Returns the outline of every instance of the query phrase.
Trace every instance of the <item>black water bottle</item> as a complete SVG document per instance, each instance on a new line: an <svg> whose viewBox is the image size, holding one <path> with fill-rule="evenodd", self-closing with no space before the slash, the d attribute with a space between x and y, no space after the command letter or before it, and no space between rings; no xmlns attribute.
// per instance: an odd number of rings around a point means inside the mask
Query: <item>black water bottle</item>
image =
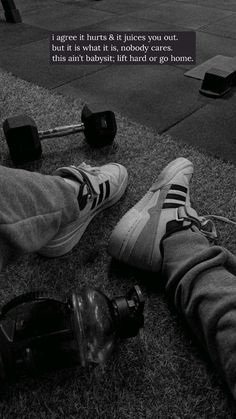
<svg viewBox="0 0 236 419"><path fill-rule="evenodd" d="M75 293L67 300L41 291L24 294L12 300L2 308L0 316L0 375L2 379L14 379L20 375L25 374L37 375L43 372L79 365L84 367L90 363L100 363L105 362L114 349L118 338L127 338L136 336L143 325L143 318L144 300L140 288L136 285L124 296L110 299L103 293L97 289L91 288L85 288L80 293Z"/></svg>

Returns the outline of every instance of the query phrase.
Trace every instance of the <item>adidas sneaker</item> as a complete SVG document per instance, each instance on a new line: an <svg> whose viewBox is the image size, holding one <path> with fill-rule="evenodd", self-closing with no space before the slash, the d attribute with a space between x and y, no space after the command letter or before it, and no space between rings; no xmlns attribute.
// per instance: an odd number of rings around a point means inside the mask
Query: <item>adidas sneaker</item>
<svg viewBox="0 0 236 419"><path fill-rule="evenodd" d="M60 229L58 233L47 245L40 249L39 254L49 257L56 257L61 256L67 253L78 243L90 222L99 212L115 204L121 198L125 191L127 186L128 176L126 168L120 164L112 163L99 167L92 167L83 163L79 166L62 167L56 170L54 174L55 175L78 182L78 204L80 211L80 215L77 220Z"/></svg>
<svg viewBox="0 0 236 419"><path fill-rule="evenodd" d="M161 270L162 259L160 248L161 240L170 228L175 229L178 227L194 227L201 230L203 221L197 214L195 210L191 207L189 193L189 185L193 172L193 164L185 158L181 157L168 164L160 174L157 180L140 201L123 216L113 231L109 241L108 250L112 257L129 265L146 270L157 272Z"/></svg>

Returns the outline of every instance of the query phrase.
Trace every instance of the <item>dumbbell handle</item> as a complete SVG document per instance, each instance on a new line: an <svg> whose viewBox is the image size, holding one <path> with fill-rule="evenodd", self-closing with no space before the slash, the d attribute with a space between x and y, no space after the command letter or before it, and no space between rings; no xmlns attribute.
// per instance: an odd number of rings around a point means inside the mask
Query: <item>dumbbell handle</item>
<svg viewBox="0 0 236 419"><path fill-rule="evenodd" d="M84 130L84 124L82 123L79 124L71 125L57 127L55 128L43 131L39 131L38 133L41 140L43 139L55 137L72 134L73 133L80 132Z"/></svg>

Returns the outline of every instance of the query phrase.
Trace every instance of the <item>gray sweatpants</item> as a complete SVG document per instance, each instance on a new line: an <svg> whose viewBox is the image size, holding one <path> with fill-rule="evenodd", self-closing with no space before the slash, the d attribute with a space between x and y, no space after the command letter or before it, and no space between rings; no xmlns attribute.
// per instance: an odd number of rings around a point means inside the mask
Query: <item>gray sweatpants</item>
<svg viewBox="0 0 236 419"><path fill-rule="evenodd" d="M224 377L235 399L236 399L236 258L227 250L218 246L210 246L208 240L199 233L188 230L175 233L167 238L163 242L164 253L162 274L164 275L166 290L174 302L177 310L181 312L196 336L207 351L216 367Z"/></svg>
<svg viewBox="0 0 236 419"><path fill-rule="evenodd" d="M27 252L36 252L53 238L58 231L60 227L65 225L73 221L78 217L79 211L77 199L72 187L66 183L63 179L57 176L48 176L32 172L0 166L0 269L17 256Z"/></svg>
<svg viewBox="0 0 236 419"><path fill-rule="evenodd" d="M188 230L175 233L164 240L163 245L164 252L162 273L166 284L166 291L172 298L176 307L184 316L193 331L208 352L216 366L224 376L235 399L236 397L236 258L224 248L216 246L210 246L206 238L199 234ZM76 197L72 187L59 177L53 176L47 176L16 169L11 169L0 166L0 192L1 196L0 215L0 269L17 256L26 252L36 252L55 236L60 227L74 221L79 215L79 211Z"/></svg>

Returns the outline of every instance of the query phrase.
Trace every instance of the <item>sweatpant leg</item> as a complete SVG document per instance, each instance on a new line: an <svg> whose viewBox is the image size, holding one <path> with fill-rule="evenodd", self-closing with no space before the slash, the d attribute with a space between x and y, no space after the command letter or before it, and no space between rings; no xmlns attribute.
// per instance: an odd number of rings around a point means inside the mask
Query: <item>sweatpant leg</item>
<svg viewBox="0 0 236 419"><path fill-rule="evenodd" d="M208 352L214 364L224 377L235 399L236 399L236 258L227 250L218 246L210 246L208 240L200 234L187 230L175 233L163 240L163 265L162 272L166 291L173 300L176 307L184 317L192 330L201 343Z"/></svg>
<svg viewBox="0 0 236 419"><path fill-rule="evenodd" d="M23 170L4 167L0 165L0 269L13 259L24 253L37 251L56 235L60 227L65 225L73 221L78 217L79 211L77 199L72 187L66 183L63 179L57 176L49 176Z"/></svg>

